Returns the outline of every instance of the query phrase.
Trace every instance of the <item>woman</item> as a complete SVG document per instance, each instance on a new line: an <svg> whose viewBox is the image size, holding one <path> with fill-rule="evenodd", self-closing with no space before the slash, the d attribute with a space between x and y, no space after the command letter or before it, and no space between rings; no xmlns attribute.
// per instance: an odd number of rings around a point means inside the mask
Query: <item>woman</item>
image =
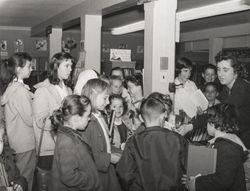
<svg viewBox="0 0 250 191"><path fill-rule="evenodd" d="M72 71L73 60L72 56L68 53L62 53L64 52L55 54L52 58L50 62L49 67L48 79L47 79L38 85L35 94L33 106L34 124L35 135L37 148L40 140L41 130L44 129L44 131L39 159L38 165L40 168L50 170L52 166L53 157L55 145L55 137L51 130L51 122L49 118L52 114L54 110L58 109L61 105L62 100L68 95L73 93L69 87L70 83L69 77Z"/></svg>

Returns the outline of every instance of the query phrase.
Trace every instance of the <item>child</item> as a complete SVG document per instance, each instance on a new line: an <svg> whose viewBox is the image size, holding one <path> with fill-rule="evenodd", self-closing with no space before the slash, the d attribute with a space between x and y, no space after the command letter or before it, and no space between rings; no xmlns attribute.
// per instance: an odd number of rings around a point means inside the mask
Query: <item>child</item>
<svg viewBox="0 0 250 191"><path fill-rule="evenodd" d="M111 144L115 147L122 150L124 149L125 143L129 137L130 136L132 135L132 131L129 128L129 126L125 126L128 124L128 120L125 115L127 111L127 104L124 98L123 98L119 95L111 95L109 99L110 104L108 105L108 109L109 111L113 110L115 111L115 115L114 126L113 130L111 134Z"/></svg>
<svg viewBox="0 0 250 191"><path fill-rule="evenodd" d="M219 95L218 91L218 87L216 83L212 82L208 82L207 84L206 82L204 94L208 101L209 102L208 107L211 107L212 106L220 103L221 102L217 99L215 98Z"/></svg>
<svg viewBox="0 0 250 191"><path fill-rule="evenodd" d="M121 190L118 180L116 176L114 166L111 164L116 164L120 158L120 154L111 152L111 147L110 143L108 126L104 116L103 112L105 108L109 103L110 87L107 83L99 79L90 79L85 85L82 90L82 95L89 97L92 107L92 111L91 120L85 132L83 132L83 136L86 136L89 142L93 152L94 158L95 163L98 170L100 180L104 190L111 191L117 191Z"/></svg>
<svg viewBox="0 0 250 191"><path fill-rule="evenodd" d="M131 137L127 142L121 158L117 166L117 171L122 187L126 190L143 190L147 191L160 190L179 190L183 187L181 184L181 177L185 170L186 147L186 143L182 136L170 130L163 128L167 114L165 104L155 98L149 97L141 103L141 114L145 123L146 129Z"/></svg>
<svg viewBox="0 0 250 191"><path fill-rule="evenodd" d="M240 139L236 135L239 130L237 116L235 109L233 105L223 103L213 106L208 109L208 117L207 130L208 134L216 138L209 141L211 146L217 149L217 159L216 172L212 174L205 175L197 177L191 177L187 184L190 191L194 190L199 191L218 191L222 190L227 191L246 191L245 175L244 172L243 164L246 159L247 153L248 153L246 148Z"/></svg>
<svg viewBox="0 0 250 191"><path fill-rule="evenodd" d="M120 76L110 76L110 84L111 86L112 94L121 95L122 93L123 88L123 84L122 80Z"/></svg>
<svg viewBox="0 0 250 191"><path fill-rule="evenodd" d="M29 87L23 83L23 80L29 78L30 74L32 70L31 66L32 58L28 53L20 52L16 53L3 63L3 65L1 68L3 76L1 76L3 83L3 94L1 98L1 103L4 107L5 118L7 134L10 146L16 153L16 164L22 176L23 176L28 180L29 191L31 191L32 184L36 158L35 153L35 140L32 117L32 100L33 94L29 91Z"/></svg>
<svg viewBox="0 0 250 191"><path fill-rule="evenodd" d="M52 173L51 183L50 191L67 191L72 190L76 191L87 190L102 190L99 180L98 174L93 160L93 156L89 145L86 140L77 130L85 130L90 119L91 111L91 106L90 101L87 97L83 96L75 95L68 95L64 100L62 104L62 108L54 112L51 118L52 126L57 133L57 138L54 155Z"/></svg>

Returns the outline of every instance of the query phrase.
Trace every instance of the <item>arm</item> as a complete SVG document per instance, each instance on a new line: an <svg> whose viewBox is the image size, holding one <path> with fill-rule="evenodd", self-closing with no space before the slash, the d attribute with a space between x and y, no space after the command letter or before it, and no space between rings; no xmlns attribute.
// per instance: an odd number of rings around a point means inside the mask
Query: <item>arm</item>
<svg viewBox="0 0 250 191"><path fill-rule="evenodd" d="M226 190L230 188L233 183L238 170L242 162L241 156L235 147L231 145L227 141L221 140L220 141L220 142L216 144L217 152L217 160L216 171L214 174L210 174L205 176L201 176L197 178L195 183L196 191L203 190L211 190L215 191Z"/></svg>
<svg viewBox="0 0 250 191"><path fill-rule="evenodd" d="M116 171L122 188L125 190L129 190L129 188L132 188L133 184L133 183L136 179L136 163L133 156L131 144L133 137L129 139L126 145L121 158L117 165Z"/></svg>
<svg viewBox="0 0 250 191"><path fill-rule="evenodd" d="M22 119L28 126L32 128L32 109L30 92L25 88L23 87L18 89L17 94L15 97L15 105L18 112Z"/></svg>

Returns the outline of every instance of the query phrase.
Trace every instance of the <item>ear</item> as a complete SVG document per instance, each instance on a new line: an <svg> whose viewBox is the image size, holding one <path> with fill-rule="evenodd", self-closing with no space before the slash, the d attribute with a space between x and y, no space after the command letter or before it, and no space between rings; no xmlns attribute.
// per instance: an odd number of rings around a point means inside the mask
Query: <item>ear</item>
<svg viewBox="0 0 250 191"><path fill-rule="evenodd" d="M216 94L216 97L220 96L219 95L218 91Z"/></svg>
<svg viewBox="0 0 250 191"><path fill-rule="evenodd" d="M204 80L205 76L205 75L202 71L202 77Z"/></svg>
<svg viewBox="0 0 250 191"><path fill-rule="evenodd" d="M165 121L166 115L165 111L164 113L161 113L159 117L160 124L163 126Z"/></svg>

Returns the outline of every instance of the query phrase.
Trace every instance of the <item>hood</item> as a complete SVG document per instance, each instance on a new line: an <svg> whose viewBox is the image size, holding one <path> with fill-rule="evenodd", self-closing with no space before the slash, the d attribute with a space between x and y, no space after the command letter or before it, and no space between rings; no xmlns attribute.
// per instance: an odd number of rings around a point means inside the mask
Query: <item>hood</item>
<svg viewBox="0 0 250 191"><path fill-rule="evenodd" d="M87 70L83 71L79 74L76 85L75 86L74 90L74 94L81 95L81 92L83 87L87 82L88 80L98 78L98 77L95 71L93 70Z"/></svg>
<svg viewBox="0 0 250 191"><path fill-rule="evenodd" d="M4 93L1 98L1 104L2 106L8 103L9 99L13 96L14 96L19 86L20 87L24 87L25 85L23 83L19 82L12 82L8 87Z"/></svg>

